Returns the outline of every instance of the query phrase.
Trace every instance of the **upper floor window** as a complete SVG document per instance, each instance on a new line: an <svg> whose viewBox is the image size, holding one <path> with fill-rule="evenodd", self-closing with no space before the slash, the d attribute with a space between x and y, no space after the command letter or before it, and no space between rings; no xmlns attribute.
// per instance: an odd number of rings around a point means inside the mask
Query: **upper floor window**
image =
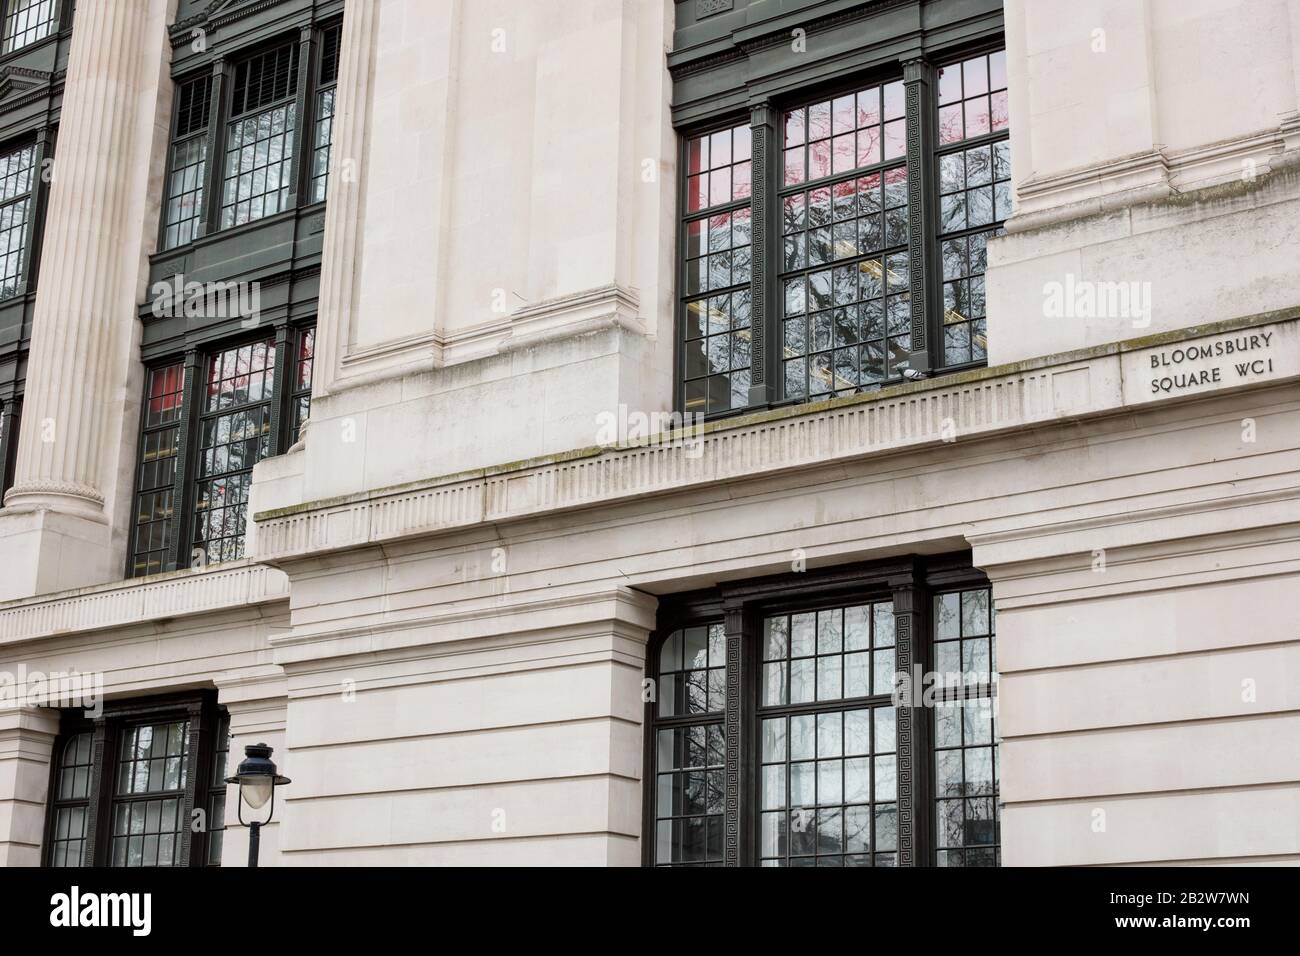
<svg viewBox="0 0 1300 956"><path fill-rule="evenodd" d="M164 867L219 864L222 821L211 813L224 814L224 756L228 749L228 719L208 694L185 698L113 703L92 723L75 714L65 715L66 730L56 745L44 857L48 866ZM202 814L187 814L186 807L202 808ZM219 789L223 798L218 804L211 795ZM215 754L208 762L200 761L200 754Z"/></svg>
<svg viewBox="0 0 1300 956"><path fill-rule="evenodd" d="M57 0L7 0L4 4L3 52L7 53L23 48L48 36L54 31L57 17Z"/></svg>
<svg viewBox="0 0 1300 956"><path fill-rule="evenodd" d="M314 142L311 171L311 202L325 201L327 193L338 75L342 24L337 24L325 32L323 38L316 101Z"/></svg>
<svg viewBox="0 0 1300 956"><path fill-rule="evenodd" d="M908 256L908 178L902 81L869 87L787 112L784 116L784 185L780 194L782 231L782 392L784 399L814 399L852 393L861 386L884 381L910 353L910 296Z"/></svg>
<svg viewBox="0 0 1300 956"><path fill-rule="evenodd" d="M36 179L36 145L26 145L0 154L0 302L19 293L23 280Z"/></svg>
<svg viewBox="0 0 1300 956"><path fill-rule="evenodd" d="M645 862L655 865L867 866L990 866L999 864L995 622L988 588L971 569L940 558L933 566L889 565L720 587L717 591L666 600L660 611L669 628L652 643L648 668L655 699L647 706L653 744L647 756L648 848Z"/></svg>
<svg viewBox="0 0 1300 956"><path fill-rule="evenodd" d="M939 234L943 281L943 361L950 367L985 360L987 349L984 272L988 239L997 233L1011 212L1009 125L1005 51L954 62L939 70L938 99Z"/></svg>
<svg viewBox="0 0 1300 956"><path fill-rule="evenodd" d="M135 577L196 564L229 562L243 557L253 467L264 458L279 453L296 441L310 407L313 328L282 326L271 333L158 365L148 370L136 484L136 514L130 571Z"/></svg>
<svg viewBox="0 0 1300 956"><path fill-rule="evenodd" d="M196 237L197 226L202 217L207 176L208 136L211 102L211 76L203 76L182 83L178 90L174 137L171 152L164 213L164 247L171 248L189 243Z"/></svg>
<svg viewBox="0 0 1300 956"><path fill-rule="evenodd" d="M254 221L279 212L288 207L291 167L293 163L297 106L298 45L290 43L242 61L235 68L231 110L232 119L227 128L221 215L221 226L225 228Z"/></svg>
<svg viewBox="0 0 1300 956"><path fill-rule="evenodd" d="M1011 213L1006 55L983 38L981 52L879 65L860 82L819 83L820 95L750 93L769 99L752 109L749 124L713 131L689 126L683 139L683 220L678 404L684 411L711 414L850 395L918 376L966 368L987 360L984 274L987 243ZM745 157L742 192L735 185L737 155ZM743 141L743 154L727 147Z"/></svg>
<svg viewBox="0 0 1300 956"><path fill-rule="evenodd" d="M246 225L284 212L302 204L323 201L326 195L342 26L335 20L331 25L297 35L271 46L207 64L205 74L178 79L161 239L163 250L175 249L219 230Z"/></svg>
<svg viewBox="0 0 1300 956"><path fill-rule="evenodd" d="M740 125L689 139L687 153L684 283L683 366L685 410L695 412L719 412L748 405L751 380L750 285L752 273L752 213L751 209L752 149L749 127Z"/></svg>

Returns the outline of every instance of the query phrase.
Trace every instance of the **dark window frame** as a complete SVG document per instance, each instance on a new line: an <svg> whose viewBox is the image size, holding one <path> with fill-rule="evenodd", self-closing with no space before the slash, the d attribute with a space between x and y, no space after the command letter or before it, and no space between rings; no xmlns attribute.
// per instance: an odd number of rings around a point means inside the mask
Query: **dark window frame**
<svg viewBox="0 0 1300 956"><path fill-rule="evenodd" d="M183 367L184 384L171 523L171 538L165 543L170 556L160 574L195 566L196 490L202 478L199 473L202 421L230 411L205 412L203 399L212 356L250 343L273 338L275 344L274 379L270 404L269 449L258 461L278 456L295 444L297 424L294 414L298 400L305 396L310 400L310 390L293 389L291 375L296 372L297 349L304 333L315 328L315 317L303 320L282 320L251 331L211 341L180 354L175 353L151 361L145 366L144 387L133 484L133 503L138 506L148 405L148 386L152 372L179 364ZM135 536L137 523L133 520L125 574L128 579L140 576L135 569ZM216 564L204 556L198 565Z"/></svg>
<svg viewBox="0 0 1300 956"><path fill-rule="evenodd" d="M64 24L75 0L44 0L49 6L49 17L41 22L45 28L45 33L18 46L10 47L10 21L16 14L15 5L17 0L0 0L0 56L5 57L22 52L37 44L58 36L65 28ZM34 32L30 27L26 32Z"/></svg>
<svg viewBox="0 0 1300 956"><path fill-rule="evenodd" d="M904 73L900 65L883 67L845 76L775 100L775 134L772 148L777 188L767 213L773 225L773 245L780 248L784 241L784 203L790 197L823 189L834 191L836 186L854 180L878 176L883 180L889 172L903 169L906 178L909 173L906 145L902 156L885 159L883 137L886 121L882 112L879 125L882 132L881 159L868 165L789 185L784 182L785 118L788 113L840 98L867 88L884 87L894 83L905 83ZM785 326L790 317L785 314L785 282L796 277L807 279L813 274L861 264L874 258L880 259L909 254L909 242L887 243L878 249L812 266L808 248L804 249L804 266L786 270L783 249L774 257L776 294L772 304L773 328L769 330L771 349L775 352L783 351ZM807 389L799 396L787 395L783 357L774 360L775 376L771 385L773 404L800 404L841 396L846 390L812 393ZM803 380L811 381L811 357L828 349L814 349L812 326L814 311L809 303L803 313L807 336L803 356L806 366ZM879 382L853 386L847 392L863 392L899 380L897 375L886 375ZM885 350L892 336L886 331L880 339ZM906 93L904 89L904 129L908 121ZM856 348L866 348L866 337L862 335ZM887 292L880 298L886 309L889 296ZM907 202L902 208L910 210L910 190ZM806 235L812 231L808 224L802 232ZM809 210L806 205L804 216L807 221ZM855 309L861 302L855 297ZM882 207L882 220L887 215Z"/></svg>
<svg viewBox="0 0 1300 956"><path fill-rule="evenodd" d="M197 835L192 829L193 809L208 806L208 793L220 784L214 778L214 753L218 728L228 725L228 714L217 703L215 691L200 692L104 703L101 715L92 719L81 710L65 710L54 746L46 811L45 834L41 855L42 866L52 867L53 846L52 841L57 813L55 797L59 770L59 755L66 743L80 733L92 733L92 758L83 867L105 867L111 864L113 808L123 799L133 799L115 792L122 730L139 725L179 720L188 721L185 785L182 791L179 866L205 866L212 827L210 823Z"/></svg>
<svg viewBox="0 0 1300 956"><path fill-rule="evenodd" d="M338 76L341 65L342 20L323 23L319 30L319 52L314 70L315 86L310 98L313 106L311 117L311 141L307 150L307 204L324 203L328 197L329 173L337 113ZM324 164L323 170L319 169L322 155ZM332 49L332 66L328 55ZM328 116L325 108L328 98Z"/></svg>
<svg viewBox="0 0 1300 956"><path fill-rule="evenodd" d="M321 202L312 198L311 162L315 153L314 134L319 104L321 50L328 32L341 26L341 18L332 13L301 27L283 31L270 38L259 38L227 51L212 54L205 65L187 67L187 72L171 78L175 92L207 71L210 78L210 117L204 135L206 164L200 215L187 242L167 245L166 194L159 228L158 253L174 254L210 236L241 231ZM229 132L235 123L286 105L292 110L293 128L285 134L285 148L292 153L283 163L288 179L280 188L287 194L282 206L273 213L266 213L246 221L224 226ZM290 51L294 79L287 93L250 110L235 111L236 77L241 66L280 49ZM174 170L175 146L183 137L178 135L179 110L174 107L164 190L169 191Z"/></svg>
<svg viewBox="0 0 1300 956"><path fill-rule="evenodd" d="M944 231L940 220L943 191L939 168L943 158L986 146L992 147L1010 140L1010 127L947 143L939 143L939 76L948 67L959 66L968 59L989 55L1005 50L1005 43L986 42L968 47L935 61L932 72L934 92L931 113L934 123L933 154L934 158L933 191L935 209L932 241L936 292L937 327L932 352L942 354L945 350L946 313L942 246L946 242L999 233L1007 218L998 218L995 209L992 223L984 225L968 225L964 228ZM953 373L987 366L987 358L975 358L969 361L946 364L946 356L942 369L944 373ZM981 316L971 315L967 322L972 328L978 321L986 321L987 311Z"/></svg>
<svg viewBox="0 0 1300 956"><path fill-rule="evenodd" d="M177 79L167 163L167 175L165 180L159 246L160 250L169 251L192 243L196 237L196 231L203 222L208 196L211 138L213 79L210 73L200 72ZM205 88L200 102L206 107L201 125L194 125L192 115L184 110L186 91L196 84L203 84ZM197 198L197 206L193 215L172 220L170 216L171 200L187 195ZM175 178L184 168L199 168L197 189L175 191ZM180 163L182 149L197 148L199 156L197 163ZM170 241L169 234L172 229L177 229L177 241ZM183 224L188 224L188 232L184 231ZM187 236L183 240L178 237L183 233Z"/></svg>
<svg viewBox="0 0 1300 956"><path fill-rule="evenodd" d="M903 367L928 375L945 375L986 365L986 359L950 366L945 364L942 270L937 212L939 189L937 134L937 79L941 65L1006 47L1000 4L975 0L974 5L932 3L929 15L921 17L919 0L902 0L882 7L864 3L841 14L812 15L802 24L808 35L807 51L789 51L789 23L773 12L758 20L700 19L677 30L678 50L668 56L675 87L674 124L679 140L677 277L685 283L686 142L703 130L736 121L747 110L754 133L753 220L753 381L748 405L704 414L712 420L836 396L785 398L781 361L783 330L781 198L787 191L782 173L784 111L847 91L902 78L904 85L905 155L908 183L908 244L911 353L889 377L835 393L868 392L903 382ZM681 285L675 312L674 407L686 413L685 388L685 285ZM864 30L864 20L876 29L870 43L846 55L836 44ZM834 173L826 183L850 176ZM867 166L851 175L869 175ZM990 137L1007 138L1009 130ZM888 168L898 160L877 164Z"/></svg>
<svg viewBox="0 0 1300 956"><path fill-rule="evenodd" d="M56 866L57 844L77 842L81 843L82 866L85 862L86 838L89 825L90 803L89 781L86 794L81 797L63 798L59 793L65 766L63 758L69 747L80 738L85 738L90 748L88 764L73 764L73 769L86 766L91 777L94 771L93 728L88 723L79 726L73 725L61 733L52 752L51 766L51 780L48 793L47 822L42 857L45 865ZM80 809L84 810L81 836L74 839L61 838L58 833L58 825L62 811Z"/></svg>
<svg viewBox="0 0 1300 956"><path fill-rule="evenodd" d="M724 621L727 653L726 702L723 713L666 718L657 716L657 699L647 701L644 708L642 865L656 867L657 809L657 730L691 722L723 720L727 781L724 815L724 866L751 866L759 863L762 717L879 706L891 700L888 695L767 706L760 706L762 621L768 616L893 600L895 623L895 667L906 672L931 668L934 633L931 611L935 595L962 589L988 589L988 578L972 566L969 553L933 557L885 560L729 583L711 589L661 598L656 627L647 645L645 677L656 690L660 687L659 654L664 643L679 629ZM935 741L928 707L897 709L898 866L935 866L936 803L933 798Z"/></svg>
<svg viewBox="0 0 1300 956"><path fill-rule="evenodd" d="M674 366L678 371L675 382L675 406L685 411L694 411L687 407L687 352L689 339L687 314L691 303L721 295L731 296L752 289L754 263L757 252L752 233L755 204L753 196L755 162L751 136L751 194L745 198L693 211L689 210L689 152L691 140L730 130L744 125L746 116L732 112L679 132L679 161L682 174L678 176L678 246L676 273L677 278L675 352ZM713 290L690 292L688 279L689 225L695 222L704 222L704 244L708 242L708 222L713 216L734 214L746 210L750 210L751 232L751 279L748 283L733 284ZM751 348L749 371L752 377L754 356ZM726 412L710 413L719 416L735 411L734 407ZM702 379L707 384L712 376L707 374ZM749 327L752 333L752 295L751 291L751 323Z"/></svg>

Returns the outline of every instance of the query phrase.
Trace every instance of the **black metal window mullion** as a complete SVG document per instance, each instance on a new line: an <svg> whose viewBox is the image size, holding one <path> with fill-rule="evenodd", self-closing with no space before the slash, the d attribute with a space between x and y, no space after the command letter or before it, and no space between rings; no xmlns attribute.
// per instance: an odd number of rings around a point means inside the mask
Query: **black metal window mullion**
<svg viewBox="0 0 1300 956"><path fill-rule="evenodd" d="M39 268L45 213L49 198L49 191L43 173L54 152L55 130L49 126L43 126L36 131L35 148L35 180L32 186L32 211L24 240L25 255L22 272L20 292L28 292L36 287Z"/></svg>
<svg viewBox="0 0 1300 956"><path fill-rule="evenodd" d="M219 713L211 716L212 738L208 749L210 753L209 770L206 781L205 828L200 865L221 866L224 840L227 763L229 754L230 735L228 714Z"/></svg>
<svg viewBox="0 0 1300 956"><path fill-rule="evenodd" d="M269 445L266 457L273 457L282 453L290 444L285 428L287 405L290 389L289 374L293 366L291 346L296 344L297 337L286 321L275 326L275 352L274 356Z"/></svg>
<svg viewBox="0 0 1300 956"><path fill-rule="evenodd" d="M221 219L222 189L224 178L227 131L224 120L230 99L230 63L225 57L219 56L213 61L209 95L210 101L207 133L205 181L201 217L195 228L195 238L215 232Z"/></svg>
<svg viewBox="0 0 1300 956"><path fill-rule="evenodd" d="M87 823L84 867L102 867L108 865L108 841L106 835L111 833L107 803L112 791L111 785L116 747L115 727L102 715L94 721L92 744L92 774L89 799L90 812Z"/></svg>
<svg viewBox="0 0 1300 956"><path fill-rule="evenodd" d="M201 397L199 388L203 369L203 355L198 349L188 349L183 360L185 386L181 427L177 450L177 463L173 497L176 516L173 546L175 554L173 568L190 567L197 561L192 548L190 530L193 524L192 506L193 502L191 477L194 467L199 412Z"/></svg>
<svg viewBox="0 0 1300 956"><path fill-rule="evenodd" d="M290 177L287 208L296 208L306 191L303 184L307 182L307 165L311 152L307 147L307 133L314 126L308 119L314 115L309 106L314 97L315 78L318 67L316 53L316 30L312 25L301 28L297 44L298 69L295 96L295 108L298 119L293 134L293 155L289 173Z"/></svg>
<svg viewBox="0 0 1300 956"><path fill-rule="evenodd" d="M914 699L905 701L897 708L899 801L899 866L924 866L930 864L930 817L929 786L931 755L928 711ZM913 678L927 669L929 638L928 593L922 585L920 569L891 580L894 609L896 641L896 671L907 676L902 688L915 692Z"/></svg>
<svg viewBox="0 0 1300 956"><path fill-rule="evenodd" d="M769 100L751 106L752 178L752 214L753 254L751 288L752 356L751 387L748 404L752 406L765 406L779 399L780 343L781 318L779 270L778 265L781 234L775 199L779 192L780 156L780 113Z"/></svg>
<svg viewBox="0 0 1300 956"><path fill-rule="evenodd" d="M903 64L907 119L907 158L909 198L908 243L911 308L911 356L907 364L916 371L928 373L936 363L931 354L931 342L937 341L939 316L937 307L939 284L937 263L936 172L934 124L930 122L933 112L933 70L926 58L913 58Z"/></svg>

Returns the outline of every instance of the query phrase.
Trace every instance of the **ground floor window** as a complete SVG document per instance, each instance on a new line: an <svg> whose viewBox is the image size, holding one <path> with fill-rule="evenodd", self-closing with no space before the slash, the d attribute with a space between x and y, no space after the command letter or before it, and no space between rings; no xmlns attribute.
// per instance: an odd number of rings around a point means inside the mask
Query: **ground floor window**
<svg viewBox="0 0 1300 956"><path fill-rule="evenodd" d="M55 746L48 815L45 863L50 866L160 867L219 864L224 810L224 766L228 745L228 720L211 693L106 705L102 715L91 720L80 711L65 712L60 740Z"/></svg>
<svg viewBox="0 0 1300 956"><path fill-rule="evenodd" d="M990 866L999 864L995 618L989 586L964 555L879 563L772 577L664 599L648 662L646 864L658 866Z"/></svg>

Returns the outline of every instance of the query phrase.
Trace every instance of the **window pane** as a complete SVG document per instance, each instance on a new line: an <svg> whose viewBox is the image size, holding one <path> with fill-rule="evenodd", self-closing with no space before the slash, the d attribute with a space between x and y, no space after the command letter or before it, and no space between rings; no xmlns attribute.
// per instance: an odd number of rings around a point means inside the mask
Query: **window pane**
<svg viewBox="0 0 1300 956"><path fill-rule="evenodd" d="M998 808L998 727L996 702L995 619L989 588L975 588L936 596L934 604L936 667L940 684L950 689L934 710L934 754L937 863L943 866L996 866L1000 860Z"/></svg>
<svg viewBox="0 0 1300 956"><path fill-rule="evenodd" d="M20 290L26 259L26 240L31 207L35 160L35 145L28 145L0 156L0 301L13 297Z"/></svg>
<svg viewBox="0 0 1300 956"><path fill-rule="evenodd" d="M751 377L750 284L753 264L751 208L733 204L749 198L752 185L752 146L749 126L740 126L688 140L686 148L688 220L685 225L683 356L684 411L703 414L747 406Z"/></svg>
<svg viewBox="0 0 1300 956"><path fill-rule="evenodd" d="M766 717L761 720L760 777L761 794L760 853L763 865L872 865L872 828L876 819L891 820L897 797L894 703L862 702L837 709ZM878 603L767 617L760 651L764 659L760 708L868 696L870 648L888 642L892 661L892 603Z"/></svg>
<svg viewBox="0 0 1300 956"><path fill-rule="evenodd" d="M22 48L45 38L53 32L57 9L55 0L9 0L5 5L5 15L3 52L8 53Z"/></svg>
<svg viewBox="0 0 1300 956"><path fill-rule="evenodd" d="M209 565L243 558L248 494L254 465L269 453L271 442L271 403L274 392L276 346L273 337L221 351L209 357L200 427L192 544Z"/></svg>
<svg viewBox="0 0 1300 956"><path fill-rule="evenodd" d="M725 793L725 750L721 722L661 730L657 733L655 865L697 865L721 863Z"/></svg>

